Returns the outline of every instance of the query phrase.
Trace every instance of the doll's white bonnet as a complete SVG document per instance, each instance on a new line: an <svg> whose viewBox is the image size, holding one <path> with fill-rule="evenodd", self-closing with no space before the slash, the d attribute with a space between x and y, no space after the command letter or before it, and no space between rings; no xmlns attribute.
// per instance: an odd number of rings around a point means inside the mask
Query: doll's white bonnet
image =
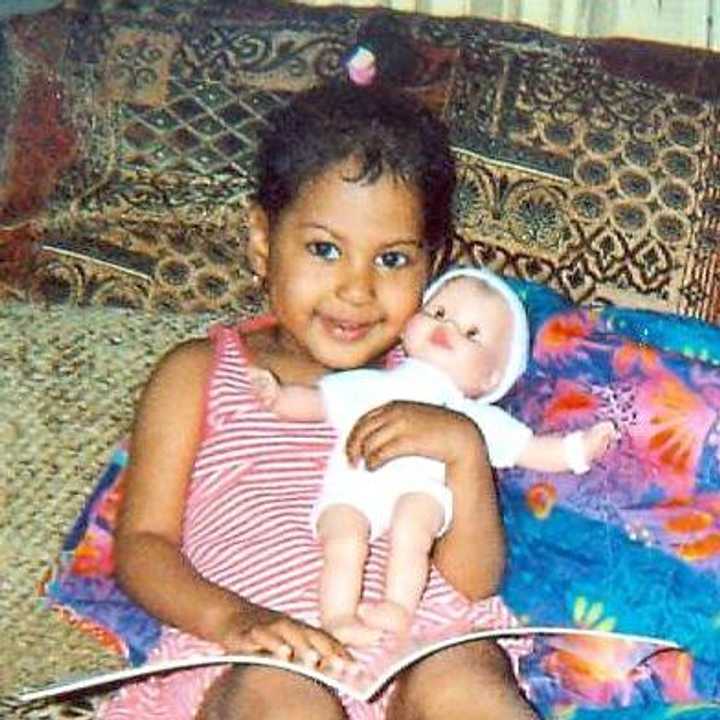
<svg viewBox="0 0 720 720"><path fill-rule="evenodd" d="M529 352L529 332L527 316L523 305L518 296L504 280L494 273L484 268L454 266L434 280L425 291L423 302L427 303L438 291L444 284L453 279L461 277L475 278L485 283L500 294L506 301L513 316L513 333L508 361L504 374L496 388L482 397L483 402L492 403L506 394L526 369Z"/></svg>

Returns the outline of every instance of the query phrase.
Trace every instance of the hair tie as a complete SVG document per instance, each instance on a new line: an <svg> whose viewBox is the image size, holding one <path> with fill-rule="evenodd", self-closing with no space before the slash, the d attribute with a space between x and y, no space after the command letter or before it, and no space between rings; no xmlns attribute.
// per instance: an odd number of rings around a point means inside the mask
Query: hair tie
<svg viewBox="0 0 720 720"><path fill-rule="evenodd" d="M375 78L377 73L376 59L374 53L364 46L359 44L352 52L346 63L349 79L355 84L361 86L367 86L371 84Z"/></svg>

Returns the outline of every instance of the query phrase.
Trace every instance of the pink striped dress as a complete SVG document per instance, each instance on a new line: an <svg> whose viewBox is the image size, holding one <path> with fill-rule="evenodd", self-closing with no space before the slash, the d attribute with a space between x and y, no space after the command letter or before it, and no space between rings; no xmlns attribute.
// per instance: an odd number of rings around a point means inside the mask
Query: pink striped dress
<svg viewBox="0 0 720 720"><path fill-rule="evenodd" d="M241 334L273 320L261 317L237 327L217 326L210 330L215 360L207 391L204 435L193 469L186 506L182 548L191 562L207 578L254 602L318 625L318 580L322 559L309 524L310 511L320 490L325 462L335 436L332 428L323 423L289 423L260 407L252 393L246 371L248 360ZM108 720L192 720L209 686L227 669L220 665L153 676L124 686L102 705L98 717ZM507 627L517 623L498 596L473 604L467 602L433 569L419 608L414 630L429 633L451 624L462 630L483 627ZM166 625L148 662L222 652L220 647ZM364 594L367 599L381 598L387 546L382 537L371 549L367 565ZM350 720L379 720L384 717L389 691L385 691L367 704L339 695ZM514 663L525 650L523 642L509 642L506 647Z"/></svg>

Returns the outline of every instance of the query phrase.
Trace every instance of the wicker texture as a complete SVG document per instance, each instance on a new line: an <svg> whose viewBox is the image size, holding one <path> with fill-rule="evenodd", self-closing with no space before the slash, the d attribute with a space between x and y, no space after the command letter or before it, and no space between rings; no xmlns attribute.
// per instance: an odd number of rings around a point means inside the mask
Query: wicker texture
<svg viewBox="0 0 720 720"><path fill-rule="evenodd" d="M0 306L0 405L3 409L0 425L2 468L0 475L0 633L2 648L0 659L0 695L15 691L21 686L49 683L69 674L119 666L119 660L103 650L99 644L45 609L38 595L38 584L83 504L113 445L129 429L134 401L154 362L164 351L184 338L203 335L212 318L206 314L184 315L133 312L119 309L38 308L27 305Z"/></svg>

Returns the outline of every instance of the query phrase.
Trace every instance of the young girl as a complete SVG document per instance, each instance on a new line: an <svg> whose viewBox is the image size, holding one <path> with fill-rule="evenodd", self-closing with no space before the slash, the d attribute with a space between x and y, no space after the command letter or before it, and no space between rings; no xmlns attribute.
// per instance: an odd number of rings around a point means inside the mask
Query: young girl
<svg viewBox="0 0 720 720"><path fill-rule="evenodd" d="M447 252L454 170L444 127L419 103L384 89L339 84L306 92L271 116L259 150L259 187L251 212L247 259L266 289L272 315L240 326L215 327L207 340L188 341L169 353L158 365L141 397L131 444L125 496L116 542L117 576L129 595L164 623L161 639L150 660L218 652L262 652L343 673L351 662L351 652L319 627L317 592L322 553L307 520L321 487L324 465L335 435L326 422L291 423L265 410L253 392L247 372L250 363L269 370L282 382L311 384L330 371L383 363L418 306L435 262ZM518 689L507 655L493 642L478 642L443 651L414 665L372 703L354 702L294 673L259 667L209 667L173 673L123 687L101 710L100 717L187 720L261 719L414 718L535 718ZM434 544L432 571L416 614L414 630L508 626L514 620L495 592L503 569L504 543L494 484L482 437L470 419L445 409L410 403L394 403L359 421L348 443L348 454L373 469L396 457L420 453L444 463L456 506L450 529ZM381 538L373 545L366 567L366 594L381 598L387 543Z"/></svg>

